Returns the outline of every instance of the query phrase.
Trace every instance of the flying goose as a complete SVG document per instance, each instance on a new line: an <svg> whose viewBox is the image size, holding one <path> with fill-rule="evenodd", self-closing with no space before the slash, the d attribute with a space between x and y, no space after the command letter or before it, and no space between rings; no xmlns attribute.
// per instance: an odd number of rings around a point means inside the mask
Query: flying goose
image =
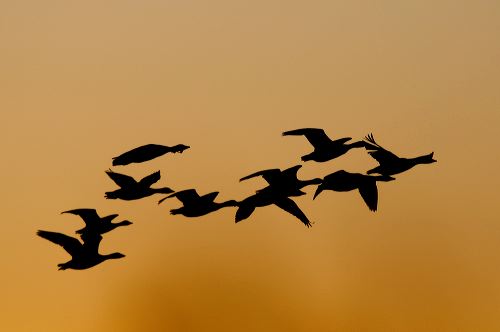
<svg viewBox="0 0 500 332"><path fill-rule="evenodd" d="M179 144L171 147L162 145L154 144L148 144L133 149L118 156L113 158L112 166L127 165L133 163L139 163L151 160L167 153L180 153L191 147L181 144Z"/></svg>
<svg viewBox="0 0 500 332"><path fill-rule="evenodd" d="M324 177L323 181L318 187L313 198L314 200L323 190L330 190L340 192L345 192L358 189L363 199L370 210L374 212L377 210L378 200L378 192L376 182L379 181L390 181L395 179L386 175L373 176L356 173L350 173L343 170L340 170Z"/></svg>
<svg viewBox="0 0 500 332"><path fill-rule="evenodd" d="M434 152L422 156L411 158L402 158L397 156L393 153L385 149L376 142L372 134L370 134L365 137L365 146L369 153L380 165L366 172L369 174L376 173L384 175L394 175L406 171L419 164L428 164L436 162L438 160L433 159Z"/></svg>
<svg viewBox="0 0 500 332"><path fill-rule="evenodd" d="M195 189L188 189L186 190L176 192L160 200L158 204L162 203L166 199L174 197L183 203L182 208L173 209L169 212L173 215L180 214L189 217L199 217L218 210L225 207L237 206L238 202L234 200L229 200L221 203L213 202L219 193L217 192L213 192L200 196Z"/></svg>
<svg viewBox="0 0 500 332"><path fill-rule="evenodd" d="M108 232L120 226L125 226L130 225L133 223L127 220L116 223L112 223L112 220L116 218L119 214L114 214L103 217L99 217L95 209L85 208L81 208L61 212L62 215L67 213L71 214L76 215L82 218L86 225L85 227L76 231L77 234L82 234L86 232L91 232L99 234L103 234Z"/></svg>
<svg viewBox="0 0 500 332"><path fill-rule="evenodd" d="M237 223L249 217L257 207L262 207L270 205L275 205L299 219L305 226L310 227L312 226L307 217L293 200L281 194L269 186L259 191L255 194L246 198L239 203L239 207L235 216L235 222Z"/></svg>
<svg viewBox="0 0 500 332"><path fill-rule="evenodd" d="M99 264L108 259L116 259L124 257L126 256L117 252L110 254L102 255L98 253L98 248L102 237L98 234L92 234L88 233L82 236L83 244L77 239L61 233L39 230L37 235L62 247L72 256L71 260L65 263L58 264L59 270L73 269L78 270L87 269Z"/></svg>
<svg viewBox="0 0 500 332"><path fill-rule="evenodd" d="M161 178L160 171L155 172L145 177L139 181L136 181L133 177L114 172L111 169L105 172L120 188L114 191L105 193L105 198L110 199L135 200L150 196L159 193L166 194L171 193L174 191L168 187L160 188L151 188L151 186Z"/></svg>
<svg viewBox="0 0 500 332"><path fill-rule="evenodd" d="M262 176L274 190L279 191L282 195L289 196L300 196L305 194L301 189L306 186L321 183L321 179L317 178L309 180L299 180L297 176L297 172L303 165L297 165L281 171L280 169L270 169L259 171L244 177L239 180L242 181L258 176Z"/></svg>
<svg viewBox="0 0 500 332"><path fill-rule="evenodd" d="M306 138L315 149L312 153L302 156L300 160L305 161L312 160L318 162L325 162L341 156L349 151L350 149L364 147L365 145L364 141L359 141L348 144L347 142L353 138L348 137L335 140L331 140L325 133L323 129L311 128L302 128L304 129L299 129L283 132L283 136L295 135L298 136L305 136Z"/></svg>

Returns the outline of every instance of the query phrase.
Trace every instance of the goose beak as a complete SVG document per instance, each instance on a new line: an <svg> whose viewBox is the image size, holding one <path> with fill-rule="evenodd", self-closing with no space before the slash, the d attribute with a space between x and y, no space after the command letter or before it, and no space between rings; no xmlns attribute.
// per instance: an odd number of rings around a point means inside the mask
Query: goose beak
<svg viewBox="0 0 500 332"><path fill-rule="evenodd" d="M433 152L430 154L432 162L437 162L437 160L433 158L434 152Z"/></svg>

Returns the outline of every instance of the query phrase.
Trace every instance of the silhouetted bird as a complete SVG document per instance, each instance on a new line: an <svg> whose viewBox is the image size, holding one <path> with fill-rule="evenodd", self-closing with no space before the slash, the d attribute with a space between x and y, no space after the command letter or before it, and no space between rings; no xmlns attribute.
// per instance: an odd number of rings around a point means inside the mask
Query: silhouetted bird
<svg viewBox="0 0 500 332"><path fill-rule="evenodd" d="M160 188L151 188L151 186L161 178L160 170L145 177L138 182L132 177L108 170L106 174L121 188L111 192L105 192L105 198L110 199L135 200L159 193L166 194L171 193L174 191L168 187Z"/></svg>
<svg viewBox="0 0 500 332"><path fill-rule="evenodd" d="M394 175L406 171L419 164L427 164L437 162L433 157L434 152L429 154L413 158L401 158L380 146L375 140L372 134L370 134L364 138L366 141L365 146L371 156L380 163L378 166L366 172L369 174L376 173L384 175Z"/></svg>
<svg viewBox="0 0 500 332"><path fill-rule="evenodd" d="M255 194L248 197L239 203L239 207L234 218L236 223L248 218L252 214L256 207L262 207L274 204L299 219L305 226L310 227L312 226L307 217L293 200L283 195L276 191L270 186L261 190Z"/></svg>
<svg viewBox="0 0 500 332"><path fill-rule="evenodd" d="M77 234L82 234L86 232L91 232L99 234L103 234L108 232L120 226L125 226L130 225L133 223L127 220L116 223L112 223L112 220L116 218L119 214L114 214L103 217L99 217L95 209L83 208L75 209L62 212L62 214L67 213L79 216L85 222L86 226L81 229L76 231Z"/></svg>
<svg viewBox="0 0 500 332"><path fill-rule="evenodd" d="M262 176L269 184L274 190L279 191L282 195L289 196L300 196L305 194L301 189L306 186L321 183L321 179L317 178L309 180L299 180L297 176L297 172L303 166L297 165L281 171L280 169L270 169L259 171L250 175L244 177L239 180L242 181L258 176Z"/></svg>
<svg viewBox="0 0 500 332"><path fill-rule="evenodd" d="M352 139L349 137L343 138L332 141L325 133L323 129L311 128L304 128L284 132L282 136L297 135L299 136L304 135L306 138L315 149L312 153L302 156L300 160L305 161L312 160L318 162L323 162L328 161L343 155L353 148L360 148L365 146L365 142L361 141L348 144L346 142Z"/></svg>
<svg viewBox="0 0 500 332"><path fill-rule="evenodd" d="M127 165L131 163L139 163L151 160L167 153L181 153L190 147L182 144L176 145L172 147L154 144L148 144L133 149L118 156L113 158L113 166L123 165Z"/></svg>
<svg viewBox="0 0 500 332"><path fill-rule="evenodd" d="M175 197L184 204L182 208L169 210L172 215L180 214L189 217L199 217L218 210L225 207L237 206L238 202L234 200L230 200L219 203L213 201L218 196L218 192L214 192L201 196L197 193L195 189L188 189L186 190L180 191L170 195L160 200L158 204L171 197Z"/></svg>
<svg viewBox="0 0 500 332"><path fill-rule="evenodd" d="M324 177L323 181L318 187L313 198L314 199L324 190L331 190L339 192L345 192L358 189L363 199L371 211L376 211L378 202L378 192L376 182L379 181L390 181L395 179L387 175L373 176L365 175L357 173L350 173L343 170L340 170Z"/></svg>
<svg viewBox="0 0 500 332"><path fill-rule="evenodd" d="M122 253L115 253L103 255L98 253L99 244L102 238L99 234L88 234L82 236L83 244L77 239L61 233L39 230L37 235L56 244L61 246L72 256L71 260L65 263L58 264L59 270L71 269L80 270L89 268L101 263L106 260L111 259L116 259L126 257Z"/></svg>

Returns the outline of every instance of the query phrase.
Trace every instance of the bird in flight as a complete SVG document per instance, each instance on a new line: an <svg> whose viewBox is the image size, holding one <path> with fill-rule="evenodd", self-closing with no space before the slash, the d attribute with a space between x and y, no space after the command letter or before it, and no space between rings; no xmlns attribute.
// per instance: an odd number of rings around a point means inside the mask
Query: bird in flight
<svg viewBox="0 0 500 332"><path fill-rule="evenodd" d="M95 209L85 208L80 208L61 212L61 214L71 214L76 215L82 218L86 225L85 227L76 231L77 234L82 234L86 232L91 232L99 234L103 234L108 232L120 226L125 226L130 225L133 223L127 220L116 223L111 223L119 214L112 214L104 217L100 217Z"/></svg>
<svg viewBox="0 0 500 332"><path fill-rule="evenodd" d="M292 135L297 136L305 136L309 143L314 147L314 151L312 153L302 156L300 160L305 161L312 160L318 162L325 162L334 159L343 155L353 148L359 148L364 147L364 141L359 141L350 143L346 143L352 139L349 137L332 140L327 136L323 129L313 128L302 128L304 129L299 129L283 132L282 136L288 136Z"/></svg>
<svg viewBox="0 0 500 332"><path fill-rule="evenodd" d="M350 173L343 170L340 170L324 177L323 181L318 187L313 198L314 200L323 190L330 190L340 192L345 192L357 189L370 210L374 212L377 210L378 200L378 191L376 183L378 181L391 181L395 179L386 175L373 176L356 173Z"/></svg>
<svg viewBox="0 0 500 332"><path fill-rule="evenodd" d="M309 180L299 180L297 174L298 171L303 165L297 165L281 171L279 168L262 170L241 178L239 182L259 176L265 179L273 189L288 197L291 196L300 196L306 194L301 189L306 186L321 183L321 179L317 178Z"/></svg>
<svg viewBox="0 0 500 332"><path fill-rule="evenodd" d="M161 176L159 171L153 173L145 177L139 181L136 181L133 177L114 172L111 169L105 172L120 188L114 191L108 192L105 193L105 198L110 199L135 200L150 196L154 194L166 194L174 192L171 188L166 187L160 188L150 188L153 184L160 180Z"/></svg>
<svg viewBox="0 0 500 332"><path fill-rule="evenodd" d="M254 211L258 207L262 207L270 205L275 205L299 219L306 227L311 227L312 225L308 218L293 200L277 191L271 186L269 186L257 192L253 195L246 198L239 203L239 207L234 218L236 223L248 218Z"/></svg>
<svg viewBox="0 0 500 332"><path fill-rule="evenodd" d="M151 160L163 155L167 153L181 153L190 147L181 143L171 147L162 145L154 144L148 144L133 149L113 158L112 166L127 165L133 163L139 163Z"/></svg>
<svg viewBox="0 0 500 332"><path fill-rule="evenodd" d="M365 137L365 148L370 152L368 152L380 165L366 172L369 174L376 173L384 175L393 175L401 173L410 169L419 164L428 164L436 162L438 161L433 158L434 152L429 154L412 158L402 158L385 149L376 142L372 134L370 134Z"/></svg>
<svg viewBox="0 0 500 332"><path fill-rule="evenodd" d="M238 202L235 200L230 200L223 202L213 202L219 193L217 192L213 192L200 196L195 189L188 189L186 190L178 191L160 200L158 204L162 203L166 199L174 197L178 199L183 205L181 208L173 209L169 212L173 215L181 214L187 217L197 217L202 216L226 207L238 206Z"/></svg>
<svg viewBox="0 0 500 332"><path fill-rule="evenodd" d="M60 246L68 252L72 257L70 261L64 263L58 264L59 270L73 269L78 270L88 269L109 259L116 259L124 257L126 256L117 252L103 255L99 254L98 250L101 239L102 241L102 236L96 233L92 234L90 233L85 233L82 237L83 243L77 239L61 233L39 230L37 235Z"/></svg>

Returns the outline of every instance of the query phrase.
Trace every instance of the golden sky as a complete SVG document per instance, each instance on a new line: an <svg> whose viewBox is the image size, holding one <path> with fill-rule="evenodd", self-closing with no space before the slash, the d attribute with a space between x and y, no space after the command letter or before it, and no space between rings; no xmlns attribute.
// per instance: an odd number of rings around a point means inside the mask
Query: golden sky
<svg viewBox="0 0 500 332"><path fill-rule="evenodd" d="M415 1L230 1L226 0L64 1L7 0L0 2L0 120L3 220L0 331L298 331L500 331L500 226L498 217L500 100L500 1ZM251 218L235 225L233 207L194 220L168 214L180 204L174 200L157 205L158 196L130 202L105 200L103 194L115 187L103 172L111 166L111 157L145 143L191 145L182 155L167 155L149 162L113 169L139 177L161 169L162 177L158 184L180 190L194 187L201 193L220 191L219 200L242 199L265 184L259 179L239 183L237 179L260 169L294 166L312 147L301 137L282 137L280 132L303 127L322 127L333 139L348 136L359 139L372 131L381 145L403 156L415 156L435 151L436 164L418 166L379 187L379 212L370 213L357 193L326 192L312 202L312 194L295 199L315 225L310 229L276 207L258 208ZM100 214L117 213L135 223L106 234L101 246L101 253L118 251L128 255L84 271L58 271L56 265L70 259L64 250L34 235L38 229L72 233L83 225L76 216L58 214L62 211L82 207L96 208ZM340 169L363 173L377 163L359 148L338 159L322 164L306 162L298 175L303 178L320 177Z"/></svg>

